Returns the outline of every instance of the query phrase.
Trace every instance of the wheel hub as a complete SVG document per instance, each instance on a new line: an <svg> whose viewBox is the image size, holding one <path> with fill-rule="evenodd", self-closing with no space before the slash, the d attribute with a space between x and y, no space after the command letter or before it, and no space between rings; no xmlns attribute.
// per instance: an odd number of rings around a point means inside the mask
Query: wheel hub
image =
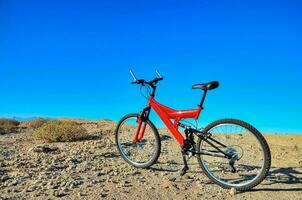
<svg viewBox="0 0 302 200"><path fill-rule="evenodd" d="M226 154L229 155L229 164L231 168L232 173L236 173L237 171L237 170L234 165L236 161L240 160L243 154L243 151L241 147L237 146L229 146L231 147L227 147L225 151Z"/></svg>
<svg viewBox="0 0 302 200"><path fill-rule="evenodd" d="M227 147L225 150L225 153L229 155L229 159L232 160L232 159L236 161L240 160L241 159L243 155L243 151L241 147L237 146L229 146L231 147Z"/></svg>

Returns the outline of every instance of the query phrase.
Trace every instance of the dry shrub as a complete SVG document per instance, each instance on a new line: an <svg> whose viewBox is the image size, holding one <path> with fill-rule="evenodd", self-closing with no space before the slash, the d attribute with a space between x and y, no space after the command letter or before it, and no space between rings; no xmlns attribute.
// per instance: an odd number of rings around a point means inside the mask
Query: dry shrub
<svg viewBox="0 0 302 200"><path fill-rule="evenodd" d="M5 134L15 132L20 123L20 122L16 121L18 120L13 119L9 119L1 118L0 121L0 134Z"/></svg>
<svg viewBox="0 0 302 200"><path fill-rule="evenodd" d="M33 128L31 129L36 129L40 127L46 123L48 120L49 122L49 120L42 118L38 118L33 120L32 120L27 123L28 127Z"/></svg>
<svg viewBox="0 0 302 200"><path fill-rule="evenodd" d="M50 120L42 125L42 126L36 129L33 134L33 138L37 140L42 140L46 142L67 142L81 140L87 137L89 135L88 134L85 128L75 122L69 121L54 120Z"/></svg>

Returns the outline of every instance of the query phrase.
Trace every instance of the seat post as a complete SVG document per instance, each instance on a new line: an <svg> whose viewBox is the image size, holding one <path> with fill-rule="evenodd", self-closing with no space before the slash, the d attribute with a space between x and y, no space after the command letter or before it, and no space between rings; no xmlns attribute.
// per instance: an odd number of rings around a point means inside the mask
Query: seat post
<svg viewBox="0 0 302 200"><path fill-rule="evenodd" d="M201 102L199 106L202 108L203 108L203 105L207 94L207 90L204 90L203 96Z"/></svg>

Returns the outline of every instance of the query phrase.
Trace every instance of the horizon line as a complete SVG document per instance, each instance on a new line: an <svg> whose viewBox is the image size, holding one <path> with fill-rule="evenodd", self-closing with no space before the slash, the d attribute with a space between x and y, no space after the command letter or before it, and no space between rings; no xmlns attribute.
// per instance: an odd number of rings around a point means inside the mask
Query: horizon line
<svg viewBox="0 0 302 200"><path fill-rule="evenodd" d="M118 123L118 120L111 119L107 118L97 118L79 117L66 117L62 116L52 117L39 116L25 117L12 116L4 115L0 115L0 119L14 119L20 122L23 122L30 121L37 118L54 119L74 119L93 120L107 120L112 121L116 123ZM301 135L302 133L302 131L298 130L300 131L293 130L295 131L260 131L261 133L266 135L273 134L279 134L284 135L288 134L295 135ZM157 124L159 123L154 123L157 129L167 129L167 127L162 125ZM263 128L266 129L268 128Z"/></svg>

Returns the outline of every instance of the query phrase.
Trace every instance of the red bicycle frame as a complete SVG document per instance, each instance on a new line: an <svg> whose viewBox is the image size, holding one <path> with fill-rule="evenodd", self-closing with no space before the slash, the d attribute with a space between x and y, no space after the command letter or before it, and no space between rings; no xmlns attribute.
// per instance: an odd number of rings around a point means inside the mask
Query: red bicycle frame
<svg viewBox="0 0 302 200"><path fill-rule="evenodd" d="M179 123L181 119L188 118L192 118L197 120L203 107L204 100L207 94L207 89L204 85L195 87L205 90L200 103L197 109L185 110L176 110L168 107L156 101L155 98L156 84L164 78L156 71L159 77L152 80L152 81L148 82L143 79L137 79L131 70L129 70L134 80L133 84L140 84L143 86L147 84L153 89L152 93L149 98L148 107L143 110L138 119L138 127L136 133L134 137L133 142L135 144L143 139L146 127L146 119L148 119L151 108L153 108L167 127L171 132L179 144L182 146L184 145L184 138L178 129ZM212 87L212 89L218 87L218 82L213 84L213 86L209 85L205 85L208 87Z"/></svg>
<svg viewBox="0 0 302 200"><path fill-rule="evenodd" d="M175 110L166 106L161 104L154 99L154 97L150 97L148 105L148 108L153 108L167 127L171 132L180 145L184 145L184 138L178 129L178 125L181 119L188 118L192 118L197 120L199 116L202 109L201 105L200 107L199 105L197 109L187 110ZM135 135L133 143L134 142L135 143L143 138L146 126L146 122L144 122L140 117L138 120L138 128ZM173 122L170 120L174 120Z"/></svg>

